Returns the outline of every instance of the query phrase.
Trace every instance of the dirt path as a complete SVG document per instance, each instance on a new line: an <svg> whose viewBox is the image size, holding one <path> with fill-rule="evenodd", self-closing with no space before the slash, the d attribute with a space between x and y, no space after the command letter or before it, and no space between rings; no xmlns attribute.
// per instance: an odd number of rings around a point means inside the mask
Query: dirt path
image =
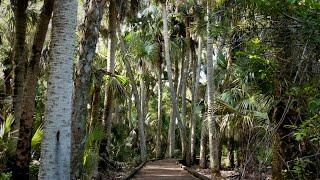
<svg viewBox="0 0 320 180"><path fill-rule="evenodd" d="M176 163L178 161L175 159L166 159L157 161L151 162L149 162L141 169L138 172L132 179L139 180L193 180L197 179L184 170Z"/></svg>

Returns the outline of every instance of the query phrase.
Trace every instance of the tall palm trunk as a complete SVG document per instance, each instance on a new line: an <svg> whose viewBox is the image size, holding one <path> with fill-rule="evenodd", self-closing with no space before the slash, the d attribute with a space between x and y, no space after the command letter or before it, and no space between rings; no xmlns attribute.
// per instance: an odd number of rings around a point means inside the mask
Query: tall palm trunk
<svg viewBox="0 0 320 180"><path fill-rule="evenodd" d="M117 17L116 0L110 0L109 9L109 26L108 31L109 29L108 44L108 63L107 70L112 73L114 73L115 63L115 59L117 40L116 36L117 22ZM113 106L112 90L107 86L106 85L105 92L105 97L104 106L103 117L104 127L106 135L106 139L101 142L102 149L107 151L108 152L110 151L109 150L111 139L112 116Z"/></svg>
<svg viewBox="0 0 320 180"><path fill-rule="evenodd" d="M95 73L95 77L96 81L95 80L94 88L92 94L91 106L90 119L88 131L88 133L92 133L96 127L101 124L101 121L99 121L100 115L99 110L100 96L101 88L103 84L103 78L104 72L100 71L99 71ZM88 174L92 174L92 179L94 179L98 178L98 169L99 161L97 161L92 164L92 169L91 167L92 172L88 172ZM93 147L96 152L99 150L98 141L95 141Z"/></svg>
<svg viewBox="0 0 320 180"><path fill-rule="evenodd" d="M89 128L89 133L93 132L94 128L97 125L98 121L97 122L98 116L99 107L100 95L102 83L99 83L99 85L94 85L94 89L92 95L91 111L90 115L91 113Z"/></svg>
<svg viewBox="0 0 320 180"><path fill-rule="evenodd" d="M35 105L36 87L40 70L39 66L41 54L45 40L49 23L51 18L53 8L54 0L45 0L36 30L33 42L32 51L27 68L26 82L24 90L24 94L22 108L23 111L21 116L20 125L19 135L16 153L15 158L15 163L14 163L16 167L13 171L13 179L22 179L29 176L29 165L31 157L31 147L32 131L33 121L35 109Z"/></svg>
<svg viewBox="0 0 320 180"><path fill-rule="evenodd" d="M207 147L208 141L207 143L208 135L207 128L204 122L203 122L201 126L201 130L200 145L200 160L199 164L200 168L206 168L206 163L207 165L206 158L206 153Z"/></svg>
<svg viewBox="0 0 320 180"><path fill-rule="evenodd" d="M212 177L220 176L220 154L219 156L220 148L220 136L219 132L220 132L218 125L215 118L214 110L213 105L214 107L214 95L215 93L214 80L213 53L213 40L210 34L211 22L210 24L210 19L209 17L207 24L207 74L208 102L207 100L208 108L208 117L209 135L210 167L212 171ZM208 0L207 3L207 15L209 16L211 13L211 7L210 0Z"/></svg>
<svg viewBox="0 0 320 180"><path fill-rule="evenodd" d="M90 117L89 129L89 133L91 133L98 124L99 122L99 114L100 116L99 109L100 95L102 84L103 86L103 77L104 73L100 71L99 71L95 73L96 82L95 80L94 88L92 94L91 108Z"/></svg>
<svg viewBox="0 0 320 180"><path fill-rule="evenodd" d="M145 113L146 101L146 87L144 78L145 72L145 66L143 60L140 60L140 103L140 113L138 123L139 129L141 129L142 128L144 123L145 117L146 111ZM146 157L143 157L142 158L144 162L146 159ZM145 137L142 138L145 140ZM144 132L143 135L144 136L145 136ZM143 156L145 156L145 154L143 154ZM142 156L142 154L140 155Z"/></svg>
<svg viewBox="0 0 320 180"><path fill-rule="evenodd" d="M175 113L171 108L170 114L170 118L168 134L168 154L169 158L170 158L174 157L175 143L175 129L176 115L173 113Z"/></svg>
<svg viewBox="0 0 320 180"><path fill-rule="evenodd" d="M158 72L157 76L158 82L158 116L157 129L156 146L156 157L159 158L161 157L161 142L162 118L162 76L162 54L161 56L162 48L161 43L158 43Z"/></svg>
<svg viewBox="0 0 320 180"><path fill-rule="evenodd" d="M55 179L62 179L66 180L70 179L71 157L71 125L72 103L73 79L72 81L73 71L73 63L72 61L75 50L75 36L77 21L77 0L55 0L54 11L52 21L52 31L50 58L51 58L48 83L47 98L45 109L44 133L41 146L41 161L39 177L40 180Z"/></svg>
<svg viewBox="0 0 320 180"><path fill-rule="evenodd" d="M170 119L168 133L168 155L169 157L173 157L174 156L175 142L176 142L175 139L176 121L176 116L175 112L171 110L170 115ZM178 92L179 86L179 63L178 58L175 58L174 61L174 71L175 69L174 79L173 84L174 82L174 89L177 93Z"/></svg>
<svg viewBox="0 0 320 180"><path fill-rule="evenodd" d="M187 138L185 129L183 126L179 112L178 107L176 94L172 78L173 77L171 62L170 58L169 45L168 25L167 11L167 7L166 4L163 4L163 30L165 58L167 68L169 85L170 89L171 99L173 114L173 120L177 119L178 121L178 126L179 128L181 141L182 149L186 150L188 149L187 144L188 138ZM187 160L186 158L188 157L187 153L184 153L185 156L182 159Z"/></svg>
<svg viewBox="0 0 320 180"><path fill-rule="evenodd" d="M91 77L92 69L92 61L94 56L99 34L97 30L100 28L102 17L104 13L104 7L107 0L87 0L85 10L85 18L83 23L84 27L82 37L80 43L80 54L78 58L75 76L75 83L74 81L75 90L73 96L73 104L74 104L72 112L72 173L71 171L72 178L78 177L81 170L82 159L84 144L85 129L85 125L87 118L87 108L89 86Z"/></svg>
<svg viewBox="0 0 320 180"><path fill-rule="evenodd" d="M131 84L134 97L135 101L136 111L137 109L138 121L138 125L140 142L140 146L141 160L146 162L147 156L146 141L144 129L144 121L143 114L141 110L140 98L139 95L137 86L135 82L134 76L130 65L126 58L125 59L126 50L125 46L124 41L120 34L121 33L119 24L118 26L119 40L120 44L121 52L123 56L122 59L124 64Z"/></svg>
<svg viewBox="0 0 320 180"><path fill-rule="evenodd" d="M14 116L13 131L18 131L20 126L20 120L22 112L23 92L24 88L25 72L25 66L26 62L25 51L26 30L27 24L27 16L26 12L28 4L28 0L22 0L20 1L13 1L14 12L15 18L15 32L13 60L14 79L13 92L13 110Z"/></svg>
<svg viewBox="0 0 320 180"><path fill-rule="evenodd" d="M162 84L161 75L161 71L160 71L158 77L158 117L157 130L156 145L157 149L156 150L156 157L159 158L160 158L162 153L161 146L161 140L162 132L161 134L162 126ZM160 68L159 70L161 70L161 66Z"/></svg>
<svg viewBox="0 0 320 180"><path fill-rule="evenodd" d="M202 49L202 38L199 38L199 42L198 47L199 45L197 61L194 61L193 66L193 80L192 99L192 109L191 126L190 140L191 156L191 161L193 162L195 159L196 158L195 153L195 149L196 141L195 137L196 123L197 117L198 115L196 110L198 97L197 98L200 76L201 59Z"/></svg>
<svg viewBox="0 0 320 180"><path fill-rule="evenodd" d="M178 91L178 97L180 94L181 99L181 116L182 122L185 128L186 128L186 98L187 80L189 72L189 63L192 62L191 49L190 44L191 46L191 39L189 29L189 18L187 13L185 16L185 22L186 28L185 26L186 38L186 49L185 58L182 64L181 79L181 83L180 81L181 87L181 92L179 93ZM187 151L188 150L184 150L183 152Z"/></svg>

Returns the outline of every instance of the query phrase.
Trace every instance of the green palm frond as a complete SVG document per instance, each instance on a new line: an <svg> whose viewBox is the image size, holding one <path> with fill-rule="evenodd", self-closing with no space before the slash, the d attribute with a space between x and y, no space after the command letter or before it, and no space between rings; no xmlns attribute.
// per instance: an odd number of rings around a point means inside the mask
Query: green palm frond
<svg viewBox="0 0 320 180"><path fill-rule="evenodd" d="M105 136L105 133L103 132L103 128L99 126L98 126L94 128L92 132L90 132L87 136L86 142L87 142L88 147L91 147L92 143L95 142L102 140Z"/></svg>
<svg viewBox="0 0 320 180"><path fill-rule="evenodd" d="M39 126L35 132L33 136L31 141L31 145L32 149L35 149L37 145L39 145L41 142L43 135L43 127L41 126Z"/></svg>
<svg viewBox="0 0 320 180"><path fill-rule="evenodd" d="M14 121L13 115L12 114L8 114L10 115L6 118L4 125L4 131L3 129L4 134L9 134L11 130L12 125Z"/></svg>
<svg viewBox="0 0 320 180"><path fill-rule="evenodd" d="M122 102L124 101L128 94L126 88L128 86L129 82L129 80L124 76L117 75L113 76L106 75L104 78L105 83L108 88L108 90L112 91L112 94L114 98Z"/></svg>
<svg viewBox="0 0 320 180"><path fill-rule="evenodd" d="M156 53L156 45L150 41L151 40L145 38L142 36L142 32L136 31L138 32L131 32L126 35L125 40L127 42L130 54L132 55L134 59L153 59Z"/></svg>
<svg viewBox="0 0 320 180"><path fill-rule="evenodd" d="M215 106L216 104L215 109L216 113L221 115L224 114L233 114L233 113L241 115L243 114L242 112L235 108L231 105L221 99L217 98L215 100Z"/></svg>

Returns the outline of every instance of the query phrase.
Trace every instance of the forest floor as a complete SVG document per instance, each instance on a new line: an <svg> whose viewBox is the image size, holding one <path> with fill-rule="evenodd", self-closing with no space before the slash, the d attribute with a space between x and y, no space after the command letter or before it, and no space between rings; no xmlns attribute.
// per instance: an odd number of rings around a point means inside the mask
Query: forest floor
<svg viewBox="0 0 320 180"><path fill-rule="evenodd" d="M190 174L185 170L178 164L176 159L164 159L162 160L155 161L151 162L148 162L143 168L138 171L132 179L137 180L158 180L162 179L171 180L193 180L197 179Z"/></svg>

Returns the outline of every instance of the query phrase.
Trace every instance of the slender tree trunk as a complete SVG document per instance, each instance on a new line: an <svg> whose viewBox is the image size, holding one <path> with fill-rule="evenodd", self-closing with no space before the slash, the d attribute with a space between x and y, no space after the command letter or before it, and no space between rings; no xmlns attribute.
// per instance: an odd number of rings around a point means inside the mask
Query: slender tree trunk
<svg viewBox="0 0 320 180"><path fill-rule="evenodd" d="M169 42L168 27L167 8L166 4L163 4L163 32L165 52L165 57L168 74L168 78L170 89L171 99L173 114L176 115L176 118L173 118L178 120L178 126L179 128L181 141L182 149L186 150L190 148L187 147L187 142L188 140L185 129L183 126L179 112L178 107L177 100L177 96L175 91L174 86L172 79L173 75L171 67L172 67L171 64L169 48ZM188 155L185 152L185 157L183 157L184 160L187 160ZM186 161L187 165L191 163L187 161Z"/></svg>
<svg viewBox="0 0 320 180"><path fill-rule="evenodd" d="M283 154L281 146L281 137L280 137L278 132L275 132L273 136L272 137L272 179L276 180L280 180L284 179L282 174L282 170L284 165L283 161Z"/></svg>
<svg viewBox="0 0 320 180"><path fill-rule="evenodd" d="M156 157L159 158L161 157L162 151L161 147L162 125L162 87L163 89L162 80L162 53L162 46L160 41L158 44L158 63L157 61L158 69L157 77L158 81L158 110L157 108L158 116L157 128L156 147Z"/></svg>
<svg viewBox="0 0 320 180"><path fill-rule="evenodd" d="M111 138L112 118L113 104L112 89L108 88L110 87L108 86L105 87L105 92L104 107L102 120L104 128L104 133L106 134L105 138L101 141L99 153L103 160L106 161L109 159L110 148ZM114 0L110 0L109 9L109 26L108 31L109 29L108 38L108 62L107 71L114 73L115 63L115 57L117 41L116 34L117 22L117 18L116 1ZM99 168L104 168L104 165L100 163Z"/></svg>
<svg viewBox="0 0 320 180"><path fill-rule="evenodd" d="M140 112L140 116L138 122L139 129L142 129L144 125L145 116L146 112L145 113L146 100L145 78L144 80L145 73L145 68L144 61L142 60L140 60L140 94L140 108L141 108ZM139 140L143 139L145 142L146 136L145 138L145 133L143 132L144 133L140 135L141 139ZM146 154L141 154L142 158L141 156L142 161L145 161L146 159ZM140 134L140 131L139 132Z"/></svg>
<svg viewBox="0 0 320 180"><path fill-rule="evenodd" d="M185 26L186 38L186 46L185 61L183 62L181 74L181 92L177 94L180 95L181 99L181 117L184 128L187 128L186 123L186 96L187 84L187 80L189 72L189 63L192 62L191 49L190 44L191 46L191 39L189 31L189 18L187 14L185 18L185 22L186 28ZM187 149L182 152L185 153L190 150L189 147Z"/></svg>
<svg viewBox="0 0 320 180"><path fill-rule="evenodd" d="M279 127L273 132L272 139L272 179L276 180L280 180L284 179L282 172L283 167L284 169L285 163L284 165L285 158L283 150L283 143L281 139L282 136L281 135L281 127ZM279 123L280 119L282 113L280 109L282 107L275 107L272 114L271 121L274 127ZM278 88L277 91L277 97L280 98L280 88ZM281 87L279 85L279 83L277 87Z"/></svg>
<svg viewBox="0 0 320 180"><path fill-rule="evenodd" d="M197 61L194 60L193 67L193 82L192 101L192 109L191 126L190 140L190 144L191 152L190 150L191 156L191 162L193 163L196 158L195 153L196 140L195 136L196 124L197 116L198 118L197 110L198 92L199 83L200 77L201 57L202 51L202 40L203 39L199 38L199 42L198 47L199 45Z"/></svg>
<svg viewBox="0 0 320 180"><path fill-rule="evenodd" d="M88 109L87 111L88 96L89 86L91 77L92 69L92 63L93 57L95 53L96 45L98 40L99 32L97 29L99 29L104 12L104 7L107 0L87 0L85 10L85 18L83 24L84 26L80 43L79 51L80 53L77 62L74 85L75 89L73 96L73 104L74 104L72 112L72 160L71 158L72 167L71 178L75 179L79 177L81 169L83 154L85 131L85 126L87 119Z"/></svg>
<svg viewBox="0 0 320 180"><path fill-rule="evenodd" d="M15 20L15 32L13 60L14 79L13 92L13 110L14 116L13 131L19 132L21 113L22 115L22 106L24 89L25 71L26 60L25 47L26 34L27 20L27 16L26 12L28 4L28 0L23 0L19 1L13 1Z"/></svg>
<svg viewBox="0 0 320 180"><path fill-rule="evenodd" d="M176 121L176 116L175 112L171 110L170 114L170 118L168 134L168 145L169 143L168 150L168 154L170 158L174 157L175 144L176 140L175 139ZM177 57L175 60L174 58L174 73L175 71L174 78L174 89L177 93L178 92L179 82L179 62Z"/></svg>
<svg viewBox="0 0 320 180"><path fill-rule="evenodd" d="M156 157L159 158L161 157L161 138L162 132L161 134L162 128L162 76L161 78L162 72L162 59L161 52L162 50L160 46L162 45L159 42L159 49L158 56L159 54L158 65L158 85L158 118L157 129L156 146L157 147L156 152Z"/></svg>
<svg viewBox="0 0 320 180"><path fill-rule="evenodd" d="M179 73L180 75L179 70L180 72L179 67L179 59L177 58L173 58L174 64L174 74L175 72L174 77L174 88L177 93L180 91L178 91L179 85Z"/></svg>
<svg viewBox="0 0 320 180"><path fill-rule="evenodd" d="M77 21L77 0L56 0L55 2L52 23L52 32L50 57L51 59L48 82L47 99L45 109L44 133L41 146L41 162L39 176L39 180L56 179L61 179L66 180L70 179L71 167L71 125L72 103L73 79L72 81L73 71L73 57L75 50L75 36Z"/></svg>
<svg viewBox="0 0 320 180"><path fill-rule="evenodd" d="M186 124L186 108L187 104L186 99L187 79L189 71L189 62L191 62L191 57L190 42L191 40L190 35L188 29L188 23L189 25L188 19L186 23L187 25L186 29L187 47L187 51L185 55L185 60L182 67L181 82L181 107L181 121L182 127L186 137L185 142L181 142L183 143L182 148L182 159L184 159L185 160L187 165L190 165L191 163L190 152L189 139L187 135L187 128L188 126Z"/></svg>
<svg viewBox="0 0 320 180"><path fill-rule="evenodd" d="M108 62L107 71L114 73L115 63L115 58L117 42L116 32L117 28L117 17L116 0L110 0L109 9L109 33L108 40L109 38L108 45ZM105 133L107 134L106 139L102 141L101 145L103 146L103 150L106 150L108 154L111 141L112 116L113 109L114 109L113 105L112 90L107 86L106 85L105 92L105 98L103 115L103 119L105 127Z"/></svg>
<svg viewBox="0 0 320 180"><path fill-rule="evenodd" d="M9 57L6 58L3 62L3 66L6 67L8 67L3 70L4 76L4 82L5 96L7 97L11 95L12 95L12 88L10 80L11 82L11 74L12 68L10 68L11 64L12 64L11 61L12 53L10 53Z"/></svg>
<svg viewBox="0 0 320 180"><path fill-rule="evenodd" d="M167 6L168 5L164 4L163 5L163 31L164 43L165 59L167 68L168 78L172 104L173 105L172 112L172 116L170 120L169 131L168 136L169 134L169 157L173 157L175 142L174 143L175 135L175 123L178 112L176 94L176 89L174 86L172 79L173 75L171 67L170 53L168 29L167 7ZM176 74L175 78L179 77ZM178 86L177 82L176 81L176 86Z"/></svg>
<svg viewBox="0 0 320 180"><path fill-rule="evenodd" d="M227 155L229 162L229 167L233 168L235 167L234 156L234 138L233 133L228 139L227 147L228 151L228 155Z"/></svg>
<svg viewBox="0 0 320 180"><path fill-rule="evenodd" d="M213 54L213 40L210 34L211 22L210 24L210 19L209 17L207 24L207 72L208 100L207 105L208 103L208 116L209 140L210 162L210 167L212 171L212 176L213 178L219 176L220 176L220 160L219 156L220 148L220 132L217 121L216 120L213 107L214 105L214 98L215 90L213 78L214 78ZM210 0L208 0L207 9L207 15L211 15L211 7Z"/></svg>
<svg viewBox="0 0 320 180"><path fill-rule="evenodd" d="M129 127L130 129L134 126L131 124L132 120L132 100L131 99L132 95L130 94L127 100L128 100L128 121Z"/></svg>
<svg viewBox="0 0 320 180"><path fill-rule="evenodd" d="M171 108L170 117L169 127L168 134L168 145L169 143L168 150L168 154L169 158L170 158L174 157L175 143L175 127L176 115L175 115L173 110Z"/></svg>
<svg viewBox="0 0 320 180"><path fill-rule="evenodd" d="M104 72L100 71L99 71L95 73L96 82L95 80L94 89L92 95L91 107L90 120L89 124L88 133L92 133L96 127L97 128L100 124L101 126L101 119L99 110L100 98L101 88L103 84L103 78ZM92 172L87 173L90 174L92 174L92 178L95 179L99 178L98 177L98 169L99 161L97 161L93 163ZM97 153L98 150L99 152L99 142L97 141L95 141L93 147Z"/></svg>
<svg viewBox="0 0 320 180"><path fill-rule="evenodd" d="M208 134L205 123L202 123L201 127L201 131L200 146L200 160L199 164L200 168L205 169L206 167L206 152L208 141L207 142L208 136L207 136Z"/></svg>
<svg viewBox="0 0 320 180"><path fill-rule="evenodd" d="M96 81L94 85L94 89L92 95L91 109L90 118L89 129L89 133L93 132L93 130L100 122L101 124L100 117L99 108L100 98L101 88L103 84L103 75L104 73L100 71L99 71L95 73L96 79Z"/></svg>
<svg viewBox="0 0 320 180"><path fill-rule="evenodd" d="M99 85L94 85L94 89L92 95L91 111L90 115L91 114L89 126L89 133L92 133L95 127L97 126L98 122L98 117L100 96L101 89Z"/></svg>
<svg viewBox="0 0 320 180"><path fill-rule="evenodd" d="M24 90L23 105L22 103L23 111L21 117L19 135L16 153L15 158L15 167L13 170L13 179L22 179L29 176L29 165L31 157L31 147L32 131L33 121L35 109L35 105L36 87L40 70L39 66L41 54L46 36L49 22L51 18L53 8L54 0L45 0L42 9L33 42L32 51L29 62L27 68L26 84Z"/></svg>
<svg viewBox="0 0 320 180"><path fill-rule="evenodd" d="M143 113L141 112L140 99L137 86L135 82L133 73L129 63L125 57L126 51L124 41L120 34L121 33L119 25L118 24L118 29L119 37L121 52L123 56L122 59L127 71L127 74L129 78L132 88L133 93L135 98L135 105L137 110L138 120L138 125L140 140L140 145L141 159L142 161L146 161L147 157L146 140L145 138L144 125Z"/></svg>

